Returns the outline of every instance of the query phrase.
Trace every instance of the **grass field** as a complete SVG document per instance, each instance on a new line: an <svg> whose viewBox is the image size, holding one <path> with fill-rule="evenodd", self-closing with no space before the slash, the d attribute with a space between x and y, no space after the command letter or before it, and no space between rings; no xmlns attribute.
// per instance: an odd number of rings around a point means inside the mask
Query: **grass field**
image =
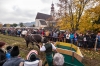
<svg viewBox="0 0 100 66"><path fill-rule="evenodd" d="M28 48L27 49L26 44L23 38L19 37L14 37L0 34L0 41L4 41L6 43L5 47L8 45L14 46L12 45L18 45L20 49L20 56L25 59L26 59L26 56L29 51L33 49L34 49L38 50L39 54L39 57L43 60L45 60L45 54L43 52L39 52L39 49L35 46L33 47L30 43ZM85 66L100 66L100 51L89 50L87 49L80 48L82 53L84 57L82 62L84 65Z"/></svg>

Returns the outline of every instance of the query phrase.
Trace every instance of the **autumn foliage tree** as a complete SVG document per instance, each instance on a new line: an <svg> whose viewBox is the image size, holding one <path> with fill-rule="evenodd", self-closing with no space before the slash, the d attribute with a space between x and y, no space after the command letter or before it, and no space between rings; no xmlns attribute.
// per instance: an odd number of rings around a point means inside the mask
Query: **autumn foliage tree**
<svg viewBox="0 0 100 66"><path fill-rule="evenodd" d="M86 13L88 9L90 9L94 7L94 8L99 5L96 4L99 4L99 0L59 0L58 7L59 7L58 14L60 18L59 17L59 21L57 25L59 25L61 29L68 29L75 30L79 30L80 28L86 30L91 28L89 25L90 25L91 19L90 20L91 13L87 12L89 13ZM86 27L84 28L83 28L81 27ZM94 20L96 20L95 18ZM85 25L86 23L87 25ZM85 28L87 27L89 28Z"/></svg>
<svg viewBox="0 0 100 66"><path fill-rule="evenodd" d="M99 31L100 29L100 4L99 2L97 6L96 4L96 6L85 11L85 12L80 21L81 21L79 27L81 31L90 30L95 31Z"/></svg>

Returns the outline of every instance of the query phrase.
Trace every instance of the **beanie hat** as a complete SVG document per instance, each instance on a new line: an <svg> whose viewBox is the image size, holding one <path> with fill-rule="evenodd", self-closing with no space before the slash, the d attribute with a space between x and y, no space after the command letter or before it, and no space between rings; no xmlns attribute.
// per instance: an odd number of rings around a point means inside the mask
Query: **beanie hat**
<svg viewBox="0 0 100 66"><path fill-rule="evenodd" d="M31 53L28 60L33 61L34 61L38 58L37 57L35 53Z"/></svg>
<svg viewBox="0 0 100 66"><path fill-rule="evenodd" d="M32 50L28 53L27 58L27 60L34 61L38 58L37 57L38 54L36 50Z"/></svg>
<svg viewBox="0 0 100 66"><path fill-rule="evenodd" d="M4 42L0 42L0 48L6 44Z"/></svg>
<svg viewBox="0 0 100 66"><path fill-rule="evenodd" d="M19 55L19 50L18 46L14 46L11 51L11 56L14 57Z"/></svg>
<svg viewBox="0 0 100 66"><path fill-rule="evenodd" d="M53 58L53 63L58 66L62 66L64 63L64 58L62 54L58 53L56 53Z"/></svg>
<svg viewBox="0 0 100 66"><path fill-rule="evenodd" d="M10 51L12 47L11 46L7 46L6 49L8 51Z"/></svg>

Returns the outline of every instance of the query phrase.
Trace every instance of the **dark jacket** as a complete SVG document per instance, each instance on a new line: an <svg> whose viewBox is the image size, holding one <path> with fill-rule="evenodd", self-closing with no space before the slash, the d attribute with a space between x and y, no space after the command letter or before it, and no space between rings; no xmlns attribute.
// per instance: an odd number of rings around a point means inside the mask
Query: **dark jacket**
<svg viewBox="0 0 100 66"><path fill-rule="evenodd" d="M17 57L14 57L10 58L10 60L8 60L2 65L5 66L19 66L20 63L25 61L24 60L24 59Z"/></svg>
<svg viewBox="0 0 100 66"><path fill-rule="evenodd" d="M52 54L52 45L48 43L44 45L46 49L45 53L47 54L45 55L49 55Z"/></svg>
<svg viewBox="0 0 100 66"><path fill-rule="evenodd" d="M3 64L6 60L6 54L1 48L0 51L0 66L4 65Z"/></svg>

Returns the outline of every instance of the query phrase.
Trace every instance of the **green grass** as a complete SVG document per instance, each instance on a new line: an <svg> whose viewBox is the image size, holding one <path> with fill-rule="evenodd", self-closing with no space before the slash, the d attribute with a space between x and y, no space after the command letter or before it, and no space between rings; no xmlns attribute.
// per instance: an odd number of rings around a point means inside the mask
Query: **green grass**
<svg viewBox="0 0 100 66"><path fill-rule="evenodd" d="M25 38L20 37L16 37L5 35L0 34L0 41L2 41L6 43L5 47L5 49L7 45L12 45L10 46L18 45L20 49L20 56L25 59L26 59L26 56L30 50L34 49L38 51L40 53L38 53L40 58L42 59L46 58L45 57L44 53L39 51L39 50L36 46L32 47L34 46L30 43L28 48L26 47L26 43L24 39ZM43 56L40 56L41 55Z"/></svg>
<svg viewBox="0 0 100 66"><path fill-rule="evenodd" d="M39 58L43 60L44 62L45 58L45 54L44 53L39 51L39 49L35 46L33 47L30 43L28 48L27 49L26 44L24 39L20 37L16 37L4 35L0 34L0 41L3 41L7 44L5 46L9 45L14 46L14 45L18 45L20 49L20 56L25 59L26 59L26 56L30 50L35 49L39 52L38 55L39 53ZM85 66L100 66L100 51L89 50L87 49L80 48L82 53L84 57L82 62L84 65Z"/></svg>

